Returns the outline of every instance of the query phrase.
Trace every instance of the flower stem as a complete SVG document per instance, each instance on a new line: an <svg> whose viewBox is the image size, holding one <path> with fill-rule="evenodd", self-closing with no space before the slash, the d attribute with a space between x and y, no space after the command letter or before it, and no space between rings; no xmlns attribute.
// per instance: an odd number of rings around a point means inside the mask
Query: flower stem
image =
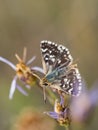
<svg viewBox="0 0 98 130"><path fill-rule="evenodd" d="M71 126L69 125L67 126L65 126L65 130L71 130Z"/></svg>

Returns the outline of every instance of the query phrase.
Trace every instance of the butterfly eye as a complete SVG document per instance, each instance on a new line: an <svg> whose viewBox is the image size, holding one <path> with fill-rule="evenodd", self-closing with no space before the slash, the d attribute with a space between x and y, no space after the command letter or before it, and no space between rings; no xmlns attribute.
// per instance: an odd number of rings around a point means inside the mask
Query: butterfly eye
<svg viewBox="0 0 98 130"><path fill-rule="evenodd" d="M48 83L43 83L44 86L48 86Z"/></svg>

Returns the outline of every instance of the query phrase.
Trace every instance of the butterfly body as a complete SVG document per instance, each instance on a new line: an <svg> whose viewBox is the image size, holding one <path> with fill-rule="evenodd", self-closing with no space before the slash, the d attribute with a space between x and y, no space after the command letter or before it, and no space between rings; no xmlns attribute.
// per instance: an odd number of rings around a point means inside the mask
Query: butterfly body
<svg viewBox="0 0 98 130"><path fill-rule="evenodd" d="M64 70L63 69L59 69L57 68L50 73L51 74L46 75L46 79L50 82L52 82L60 78L61 75L64 75Z"/></svg>
<svg viewBox="0 0 98 130"><path fill-rule="evenodd" d="M65 46L56 44L56 43L49 41L45 41L47 40L41 42L42 63L45 75L44 78L46 80L42 80L42 85L43 83L45 88L47 86L59 92L63 92L70 95L77 96L80 94L82 85L81 81L81 77L79 71L77 67L77 65L73 65L73 59L69 51ZM47 82L45 87L44 81L48 81Z"/></svg>

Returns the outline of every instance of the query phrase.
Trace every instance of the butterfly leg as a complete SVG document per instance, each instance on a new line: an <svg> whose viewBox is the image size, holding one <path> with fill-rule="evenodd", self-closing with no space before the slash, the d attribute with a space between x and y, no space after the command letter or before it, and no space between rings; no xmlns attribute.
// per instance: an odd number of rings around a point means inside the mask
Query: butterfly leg
<svg viewBox="0 0 98 130"><path fill-rule="evenodd" d="M44 101L46 104L46 91L45 87L43 87L43 91L44 97Z"/></svg>

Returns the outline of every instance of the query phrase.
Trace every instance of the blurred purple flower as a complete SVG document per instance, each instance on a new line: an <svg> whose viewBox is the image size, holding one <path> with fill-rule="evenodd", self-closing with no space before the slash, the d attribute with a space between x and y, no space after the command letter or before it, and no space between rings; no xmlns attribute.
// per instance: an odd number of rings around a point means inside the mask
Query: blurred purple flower
<svg viewBox="0 0 98 130"><path fill-rule="evenodd" d="M72 101L70 106L71 110L72 120L76 122L83 122L88 119L88 117L91 113L91 111L92 113L94 109L98 104L98 82L94 83L94 84L90 90L86 90L86 86L82 86L84 87L84 90L79 97L76 97L72 98Z"/></svg>
<svg viewBox="0 0 98 130"><path fill-rule="evenodd" d="M66 126L66 127L70 125L71 121L70 110L69 108L64 106L64 100L61 96L61 101L59 102L57 98L54 105L54 111L44 112L46 114L57 121L61 126Z"/></svg>
<svg viewBox="0 0 98 130"><path fill-rule="evenodd" d="M29 89L30 87L30 86L34 85L36 78L37 75L34 73L32 72L37 72L35 71L42 73L43 73L43 72L42 68L36 66L34 67L28 67L28 65L29 65L34 61L36 57L34 56L27 62L25 64L25 58L26 54L24 52L23 59L24 60L20 59L20 58L17 54L16 57L18 59L19 63L16 65L13 64L13 63L6 59L2 57L0 57L0 61L5 63L11 67L15 72L16 70L16 75L14 77L12 81L10 90L9 94L9 98L12 99L13 97L14 91L15 93L16 88L23 94L27 96L29 94L24 90L23 90L21 86L17 84L17 79L20 79L25 87Z"/></svg>

